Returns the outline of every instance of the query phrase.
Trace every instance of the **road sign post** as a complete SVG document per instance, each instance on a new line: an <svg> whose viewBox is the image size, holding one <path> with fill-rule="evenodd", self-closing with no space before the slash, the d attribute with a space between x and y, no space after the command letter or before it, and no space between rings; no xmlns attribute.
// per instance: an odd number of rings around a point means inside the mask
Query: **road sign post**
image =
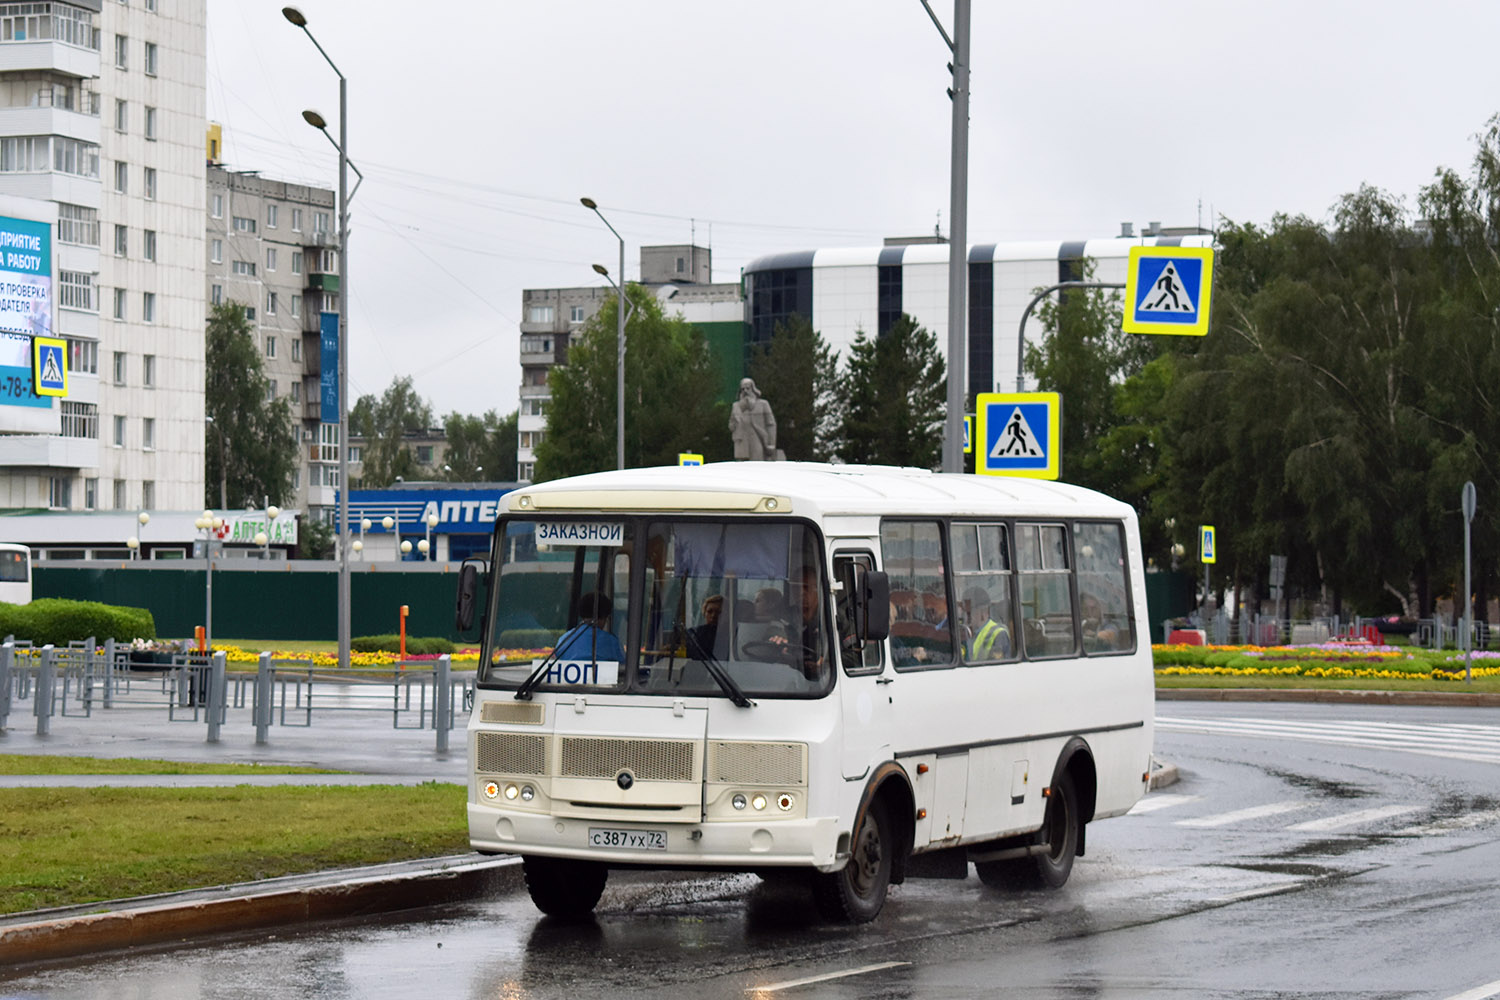
<svg viewBox="0 0 1500 1000"><path fill-rule="evenodd" d="M1207 611L1210 597L1210 567L1216 560L1216 531L1214 526L1204 525L1200 527L1200 561L1204 564L1205 578L1203 608L1204 624L1206 628Z"/></svg>
<svg viewBox="0 0 1500 1000"><path fill-rule="evenodd" d="M1466 684L1472 684L1471 658L1472 650L1472 601L1471 578L1471 523L1477 509L1477 493L1473 481L1466 481L1462 489L1461 502L1464 521L1464 616L1463 620Z"/></svg>
<svg viewBox="0 0 1500 1000"><path fill-rule="evenodd" d="M977 442L975 470L979 474L1048 479L1059 479L1061 442L1060 425L1061 399L1058 393L982 393L976 398Z"/></svg>

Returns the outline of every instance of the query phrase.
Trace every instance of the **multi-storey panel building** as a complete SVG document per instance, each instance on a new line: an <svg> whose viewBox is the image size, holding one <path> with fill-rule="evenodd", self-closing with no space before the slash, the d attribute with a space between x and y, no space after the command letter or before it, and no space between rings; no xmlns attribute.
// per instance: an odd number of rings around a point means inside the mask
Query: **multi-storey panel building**
<svg viewBox="0 0 1500 1000"><path fill-rule="evenodd" d="M306 510L309 516L326 521L336 516L337 464L337 424L321 424L319 316L340 311L335 194L331 190L266 179L252 171L236 172L211 163L207 170L206 301L210 308L225 301L242 305L255 335L272 398L286 397L290 401L298 447L298 464L294 474L292 495L271 501Z"/></svg>
<svg viewBox="0 0 1500 1000"><path fill-rule="evenodd" d="M0 3L0 214L20 223L41 223L50 234L50 330L66 339L71 371L67 397L55 401L56 428L16 420L1 406L0 463L0 506L12 508L97 509L192 509L203 499L203 241L206 0L55 0L29 3Z"/></svg>

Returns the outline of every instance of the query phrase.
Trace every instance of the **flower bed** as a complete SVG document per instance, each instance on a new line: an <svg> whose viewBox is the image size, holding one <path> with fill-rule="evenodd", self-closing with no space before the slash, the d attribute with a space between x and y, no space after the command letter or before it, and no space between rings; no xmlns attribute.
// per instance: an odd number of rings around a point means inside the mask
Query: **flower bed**
<svg viewBox="0 0 1500 1000"><path fill-rule="evenodd" d="M1385 646L1327 643L1321 645L1276 647L1153 645L1154 662L1158 676L1235 677L1300 677L1330 679L1367 679L1461 681L1466 676L1462 653ZM1482 651L1473 653L1472 677L1500 677L1500 653Z"/></svg>

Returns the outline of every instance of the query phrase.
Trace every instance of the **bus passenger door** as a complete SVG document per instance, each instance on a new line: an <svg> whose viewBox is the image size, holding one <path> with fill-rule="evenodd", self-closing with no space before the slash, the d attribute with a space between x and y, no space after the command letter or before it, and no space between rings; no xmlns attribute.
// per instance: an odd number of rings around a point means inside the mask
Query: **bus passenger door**
<svg viewBox="0 0 1500 1000"><path fill-rule="evenodd" d="M895 674L885 660L882 642L874 641L865 643L862 651L845 648L842 637L852 634L851 595L840 591L834 603L838 633L841 638L839 692L842 710L842 742L841 761L843 777L851 780L864 777L879 763L890 759L894 712ZM844 566L853 563L870 570L876 568L872 548L835 549L833 557L834 581L843 579Z"/></svg>

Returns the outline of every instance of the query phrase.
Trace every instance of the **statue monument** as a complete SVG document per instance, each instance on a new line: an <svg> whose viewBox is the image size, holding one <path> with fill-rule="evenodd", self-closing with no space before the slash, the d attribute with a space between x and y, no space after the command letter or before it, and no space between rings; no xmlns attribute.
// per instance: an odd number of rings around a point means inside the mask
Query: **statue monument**
<svg viewBox="0 0 1500 1000"><path fill-rule="evenodd" d="M741 380L738 400L731 406L730 428L734 440L734 459L755 461L784 459L784 455L776 447L776 422L769 403L761 397L752 379L745 378Z"/></svg>

